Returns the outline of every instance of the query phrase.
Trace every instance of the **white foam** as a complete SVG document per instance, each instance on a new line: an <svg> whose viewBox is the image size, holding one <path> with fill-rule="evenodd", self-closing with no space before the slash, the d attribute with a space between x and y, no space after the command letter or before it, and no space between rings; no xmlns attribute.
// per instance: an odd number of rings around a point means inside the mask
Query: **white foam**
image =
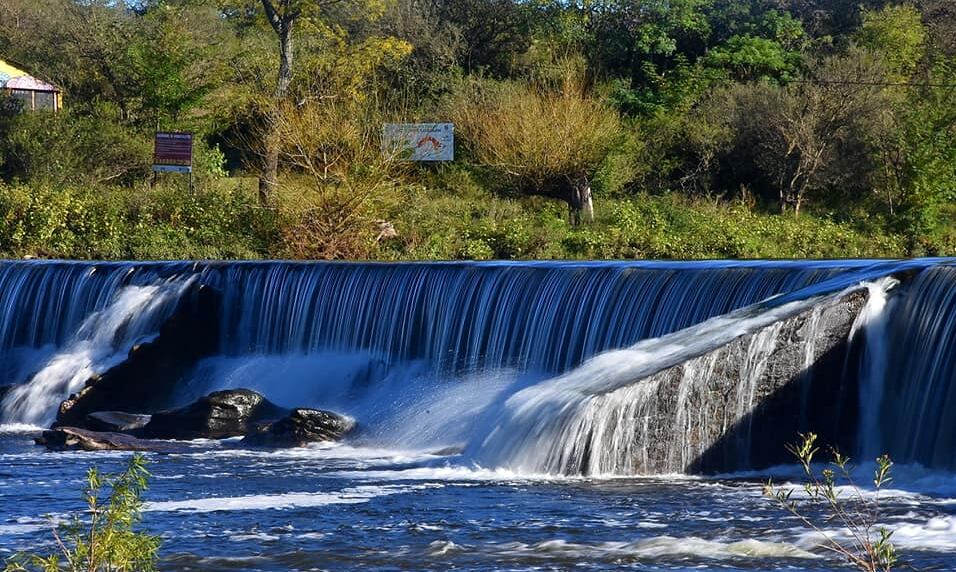
<svg viewBox="0 0 956 572"><path fill-rule="evenodd" d="M44 431L43 427L36 425L20 423L11 423L7 424L0 424L0 434L31 434Z"/></svg>
<svg viewBox="0 0 956 572"><path fill-rule="evenodd" d="M158 320L169 312L182 291L189 285L190 281L144 286L128 286L118 291L109 306L88 316L67 346L60 352L53 355L28 383L13 388L0 404L0 417L7 423L49 425L56 414L57 406L71 394L79 391L94 374L101 373L125 359L132 346L156 336L159 325Z"/></svg>
<svg viewBox="0 0 956 572"><path fill-rule="evenodd" d="M219 497L146 503L143 508L144 512L184 512L199 513L254 510L275 510L347 504L359 504L368 502L373 498L405 493L429 487L429 485L418 485L414 486L359 486L333 492L295 492L266 495L254 495L235 497Z"/></svg>
<svg viewBox="0 0 956 572"><path fill-rule="evenodd" d="M752 539L725 542L694 537L683 537L659 536L628 543L622 542L608 542L594 545L573 543L558 539L530 545L522 543L511 543L499 545L500 551L507 555L518 556L526 556L531 555L586 559L612 559L625 558L654 560L678 557L686 557L718 560L740 558L782 558L815 559L818 555L788 543L764 541Z"/></svg>
<svg viewBox="0 0 956 572"><path fill-rule="evenodd" d="M948 551L956 551L956 516L937 516L921 522L898 524L888 524L886 528L893 530L892 543L899 548L914 550Z"/></svg>
<svg viewBox="0 0 956 572"><path fill-rule="evenodd" d="M43 530L49 529L51 525L27 524L14 524L12 525L0 525L0 536L13 536L31 534Z"/></svg>
<svg viewBox="0 0 956 572"><path fill-rule="evenodd" d="M441 541L435 541L429 544L428 555L434 557L439 557L463 552L465 548L451 541Z"/></svg>

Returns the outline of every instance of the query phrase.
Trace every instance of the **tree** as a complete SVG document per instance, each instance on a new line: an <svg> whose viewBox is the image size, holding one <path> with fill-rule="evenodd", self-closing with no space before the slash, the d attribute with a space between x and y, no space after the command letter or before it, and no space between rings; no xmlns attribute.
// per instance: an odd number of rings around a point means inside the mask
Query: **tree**
<svg viewBox="0 0 956 572"><path fill-rule="evenodd" d="M881 11L864 11L862 26L857 34L858 43L871 51L881 55L893 81L901 83L907 82L916 71L925 55L927 40L927 31L923 24L921 12L911 5L887 6Z"/></svg>
<svg viewBox="0 0 956 572"><path fill-rule="evenodd" d="M956 88L956 62L941 61L935 64L918 83L905 89L902 97L894 100L893 110L885 114L874 142L875 151L881 168L877 188L891 215L898 216L897 227L908 237L911 251L920 249L918 242L935 230L939 223L939 212L943 204L956 200Z"/></svg>
<svg viewBox="0 0 956 572"><path fill-rule="evenodd" d="M560 91L514 82L501 83L474 81L465 85L448 104L449 112L456 125L456 131L475 159L520 192L559 199L568 203L572 224L594 218L590 180L607 156L614 143L621 137L620 121L616 112L587 93L576 80L570 79Z"/></svg>
<svg viewBox="0 0 956 572"><path fill-rule="evenodd" d="M864 159L851 171L843 173L840 167L847 167L840 159L844 155L866 156L868 129L867 122L886 105L879 82L884 78L881 64L871 55L856 49L845 56L833 56L818 60L800 80L784 86L763 83L733 86L729 90L729 111L735 139L728 161L740 183L766 187L774 196L780 212L799 215L809 195L848 182L858 184L869 180L868 164ZM729 113L718 109L716 113Z"/></svg>
<svg viewBox="0 0 956 572"><path fill-rule="evenodd" d="M451 24L457 31L462 41L459 64L468 72L480 70L498 77L506 76L511 69L514 59L528 50L532 43L533 13L525 4L511 0L444 0L437 11L440 19Z"/></svg>
<svg viewBox="0 0 956 572"><path fill-rule="evenodd" d="M272 105L265 118L267 128L263 148L263 171L259 186L259 199L261 205L270 205L277 185L280 145L277 139L276 129L283 104L287 103L295 74L296 50L296 29L306 23L315 28L325 27L324 18L332 7L350 7L371 17L381 14L384 8L384 0L260 0L265 18L278 39L278 70ZM238 0L240 7L244 4L248 7L248 0Z"/></svg>

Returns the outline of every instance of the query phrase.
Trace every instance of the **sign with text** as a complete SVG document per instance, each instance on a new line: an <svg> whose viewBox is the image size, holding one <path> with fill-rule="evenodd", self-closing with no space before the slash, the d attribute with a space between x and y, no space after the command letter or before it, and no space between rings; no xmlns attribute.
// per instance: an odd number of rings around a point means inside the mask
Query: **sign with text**
<svg viewBox="0 0 956 572"><path fill-rule="evenodd" d="M153 170L159 172L168 172L191 173L192 167L193 134L189 133L173 132L156 132Z"/></svg>
<svg viewBox="0 0 956 572"><path fill-rule="evenodd" d="M383 149L385 153L394 153L409 161L422 162L454 161L454 125L450 123L421 123L419 124L384 124L383 129Z"/></svg>

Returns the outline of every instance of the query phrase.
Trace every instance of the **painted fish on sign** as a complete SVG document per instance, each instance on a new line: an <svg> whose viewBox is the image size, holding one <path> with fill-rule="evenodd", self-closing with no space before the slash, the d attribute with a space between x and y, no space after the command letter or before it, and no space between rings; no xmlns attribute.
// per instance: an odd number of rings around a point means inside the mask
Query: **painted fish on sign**
<svg viewBox="0 0 956 572"><path fill-rule="evenodd" d="M450 123L421 123L417 124L383 124L383 152L396 155L405 160L416 162L454 161L454 125Z"/></svg>

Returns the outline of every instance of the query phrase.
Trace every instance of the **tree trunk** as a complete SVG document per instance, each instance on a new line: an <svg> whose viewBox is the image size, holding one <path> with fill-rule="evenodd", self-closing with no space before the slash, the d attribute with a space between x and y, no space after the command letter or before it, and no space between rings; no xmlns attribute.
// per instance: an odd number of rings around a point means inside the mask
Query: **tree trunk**
<svg viewBox="0 0 956 572"><path fill-rule="evenodd" d="M294 51L293 34L295 15L289 14L278 16L272 9L267 0L263 0L263 4L267 6L267 15L271 15L270 20L278 36L280 52L280 63L275 94L274 108L270 112L267 122L264 148L263 172L259 182L259 202L261 206L271 206L278 181L278 170L280 143L277 138L277 124L280 118L280 107L287 96L292 77Z"/></svg>
<svg viewBox="0 0 956 572"><path fill-rule="evenodd" d="M571 182L569 202L570 222L574 227L586 222L588 223L593 222L594 214L591 188L587 176L582 176Z"/></svg>

